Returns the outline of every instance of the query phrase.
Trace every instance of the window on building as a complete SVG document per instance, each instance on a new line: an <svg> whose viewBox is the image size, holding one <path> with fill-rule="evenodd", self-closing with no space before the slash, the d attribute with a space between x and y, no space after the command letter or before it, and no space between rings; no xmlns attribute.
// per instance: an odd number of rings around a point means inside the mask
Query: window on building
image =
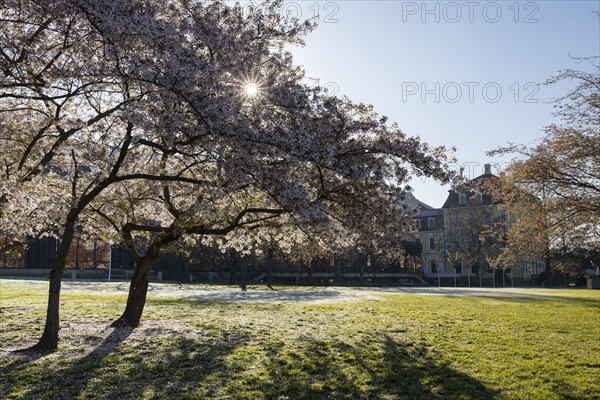
<svg viewBox="0 0 600 400"><path fill-rule="evenodd" d="M493 270L490 263L487 260L485 263L486 268L486 272L490 273L494 271Z"/></svg>
<svg viewBox="0 0 600 400"><path fill-rule="evenodd" d="M454 265L454 269L457 274L462 274L462 263L458 262L457 261Z"/></svg>
<svg viewBox="0 0 600 400"><path fill-rule="evenodd" d="M471 266L470 271L471 269L471 274L477 274L479 269L479 265L476 263L472 265Z"/></svg>
<svg viewBox="0 0 600 400"><path fill-rule="evenodd" d="M434 228L435 226L435 219L433 218L428 218L428 228Z"/></svg>
<svg viewBox="0 0 600 400"><path fill-rule="evenodd" d="M466 204L466 194L462 193L460 194L459 195L459 204Z"/></svg>
<svg viewBox="0 0 600 400"><path fill-rule="evenodd" d="M430 269L432 273L436 273L438 272L437 263L435 259L430 259Z"/></svg>
<svg viewBox="0 0 600 400"><path fill-rule="evenodd" d="M431 237L430 239L429 237L429 247L431 250L435 249L435 238Z"/></svg>
<svg viewBox="0 0 600 400"><path fill-rule="evenodd" d="M483 201L483 195L481 193L477 193L479 194L476 194L476 202L478 203L482 203Z"/></svg>
<svg viewBox="0 0 600 400"><path fill-rule="evenodd" d="M459 217L458 213L453 213L452 216L452 223L458 223L459 219Z"/></svg>
<svg viewBox="0 0 600 400"><path fill-rule="evenodd" d="M461 243L460 239L456 238L453 241L454 246L456 249L460 249L461 247Z"/></svg>
<svg viewBox="0 0 600 400"><path fill-rule="evenodd" d="M491 224L492 222L492 212L488 210L488 211L485 212L484 221L487 224Z"/></svg>
<svg viewBox="0 0 600 400"><path fill-rule="evenodd" d="M421 220L419 219L415 219L414 222L417 230L418 228L418 230L421 229Z"/></svg>
<svg viewBox="0 0 600 400"><path fill-rule="evenodd" d="M492 237L488 235L483 238L483 244L487 247L491 247L494 243L494 241Z"/></svg>
<svg viewBox="0 0 600 400"><path fill-rule="evenodd" d="M469 237L468 246L469 249L478 249L479 239L474 237Z"/></svg>
<svg viewBox="0 0 600 400"><path fill-rule="evenodd" d="M506 222L507 218L507 211L505 210L500 210L500 219L502 222Z"/></svg>

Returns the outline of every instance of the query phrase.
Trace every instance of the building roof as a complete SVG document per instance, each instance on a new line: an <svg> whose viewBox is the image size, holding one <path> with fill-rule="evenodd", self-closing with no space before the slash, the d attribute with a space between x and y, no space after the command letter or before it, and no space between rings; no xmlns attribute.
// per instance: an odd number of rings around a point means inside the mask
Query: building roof
<svg viewBox="0 0 600 400"><path fill-rule="evenodd" d="M432 210L435 208L419 200L416 201L418 201L418 205L421 210Z"/></svg>
<svg viewBox="0 0 600 400"><path fill-rule="evenodd" d="M465 189L463 193L467 194L467 198L473 198L477 192L479 192L484 183L491 179L499 179L496 175L492 174L486 164L486 173L483 174L473 179L464 185ZM464 204L459 204L459 193L451 189L445 202L441 208L443 209L465 207L473 204L472 200L469 204L469 200ZM491 195L483 194L483 204L492 204L493 200Z"/></svg>
<svg viewBox="0 0 600 400"><path fill-rule="evenodd" d="M443 216L443 211L439 209L421 209L421 211L414 215L415 218L436 217Z"/></svg>

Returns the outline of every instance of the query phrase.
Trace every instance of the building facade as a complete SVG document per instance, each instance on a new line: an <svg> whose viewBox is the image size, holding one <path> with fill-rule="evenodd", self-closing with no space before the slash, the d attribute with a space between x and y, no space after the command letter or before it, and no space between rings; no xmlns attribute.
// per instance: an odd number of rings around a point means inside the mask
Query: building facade
<svg viewBox="0 0 600 400"><path fill-rule="evenodd" d="M423 273L426 277L433 278L438 278L447 275L444 253L444 210L436 209L422 202L418 202L419 210L414 219L416 230L415 234L417 245L420 245L421 251L421 260Z"/></svg>
<svg viewBox="0 0 600 400"><path fill-rule="evenodd" d="M492 225L509 226L510 219L501 199L497 198L491 189L498 178L491 171L491 166L486 163L483 174L462 185L462 189L450 190L446 200L440 209L435 209L423 203L420 204L420 210L414 217L418 237L423 246L422 259L424 276L432 279L455 278L477 286L481 280L507 283L516 280L518 284L532 284L544 269L544 263L540 260L522 260L514 265L503 265L498 257L496 264L491 254L492 244L486 235Z"/></svg>

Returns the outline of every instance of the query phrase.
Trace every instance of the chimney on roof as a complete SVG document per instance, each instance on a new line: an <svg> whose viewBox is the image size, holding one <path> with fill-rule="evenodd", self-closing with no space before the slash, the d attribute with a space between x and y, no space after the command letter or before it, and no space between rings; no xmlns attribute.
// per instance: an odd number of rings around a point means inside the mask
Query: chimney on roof
<svg viewBox="0 0 600 400"><path fill-rule="evenodd" d="M486 163L484 166L484 174L489 175L491 175L492 174L491 169L491 165Z"/></svg>
<svg viewBox="0 0 600 400"><path fill-rule="evenodd" d="M461 166L458 175L453 177L452 183L455 184L457 184L463 177L464 179L464 167Z"/></svg>

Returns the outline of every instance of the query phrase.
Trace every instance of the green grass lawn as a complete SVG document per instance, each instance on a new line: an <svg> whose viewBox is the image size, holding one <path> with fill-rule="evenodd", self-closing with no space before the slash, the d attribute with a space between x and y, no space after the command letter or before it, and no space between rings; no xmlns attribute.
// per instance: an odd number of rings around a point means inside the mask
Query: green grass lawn
<svg viewBox="0 0 600 400"><path fill-rule="evenodd" d="M5 351L33 344L40 335L44 321L46 294L45 285L9 280L0 280L0 372L0 398L65 399L81 398L274 399L600 399L600 292L584 290L527 291L511 297L448 296L380 293L370 300L292 303L212 303L169 298L149 298L143 324L137 330L114 330L106 326L123 311L125 297L121 295L93 294L63 294L62 299L61 345L58 352L47 356L24 356Z"/></svg>

